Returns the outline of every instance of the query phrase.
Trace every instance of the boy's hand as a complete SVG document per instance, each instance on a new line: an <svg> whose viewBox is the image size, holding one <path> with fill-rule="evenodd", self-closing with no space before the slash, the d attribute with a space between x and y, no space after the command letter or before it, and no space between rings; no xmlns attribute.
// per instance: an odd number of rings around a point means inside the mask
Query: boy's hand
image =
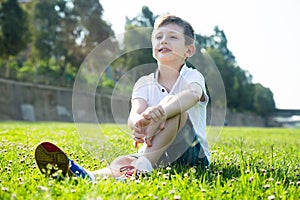
<svg viewBox="0 0 300 200"><path fill-rule="evenodd" d="M145 119L150 120L152 119L154 122L158 122L163 121L166 119L166 115L165 110L161 107L163 106L158 105L153 107L149 107L141 114L143 115Z"/></svg>
<svg viewBox="0 0 300 200"><path fill-rule="evenodd" d="M134 148L137 148L138 147L138 143L144 143L144 140L145 136L146 136L144 131L145 127L141 121L142 120L141 118L138 122L134 123L135 124L131 127L132 131L133 139L135 140L134 143Z"/></svg>
<svg viewBox="0 0 300 200"><path fill-rule="evenodd" d="M149 148L150 147L152 146L152 141L155 136L160 133L163 128L164 128L165 122L166 121L160 122L156 122L152 121L146 128L145 133L146 133L145 142Z"/></svg>
<svg viewBox="0 0 300 200"><path fill-rule="evenodd" d="M152 141L155 135L159 133L164 127L165 121L158 123L160 122L154 122L152 119L152 122L145 127L137 126L133 127L133 130L132 134L134 137L135 142L134 143L134 147L136 148L138 147L138 143L146 143L148 147L151 147L152 145Z"/></svg>
<svg viewBox="0 0 300 200"><path fill-rule="evenodd" d="M145 136L146 134L145 141L147 145L147 146L151 147L152 145L152 141L155 135L157 135L160 131L164 129L166 118L166 114L162 106L158 105L159 106L149 107L142 113L142 114L145 119L150 121L150 122L145 130Z"/></svg>
<svg viewBox="0 0 300 200"><path fill-rule="evenodd" d="M141 114L141 118L135 123L134 124L132 128L133 132L132 133L135 141L134 146L136 149L138 145L138 143L142 143L146 142L146 143L149 147L152 146L152 140L156 134L158 134L160 131L164 129L164 127L166 119L166 115L164 109L159 105L154 107L149 107Z"/></svg>

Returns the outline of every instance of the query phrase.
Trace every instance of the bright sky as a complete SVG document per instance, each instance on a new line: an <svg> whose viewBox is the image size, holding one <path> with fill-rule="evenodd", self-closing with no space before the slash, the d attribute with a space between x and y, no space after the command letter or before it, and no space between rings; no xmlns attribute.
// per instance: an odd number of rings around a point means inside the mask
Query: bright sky
<svg viewBox="0 0 300 200"><path fill-rule="evenodd" d="M252 74L254 83L260 83L264 86L272 90L277 108L289 108L300 109L300 4L299 0L210 0L187 0L183 1L171 0L99 0L104 9L104 14L103 18L111 23L116 35L124 33L125 17L133 18L141 12L142 6L148 6L151 11L156 15L167 13L175 14L191 23L194 28L196 33L203 35L211 35L216 24L225 32L228 42L228 47L232 52L241 68L248 71Z"/></svg>

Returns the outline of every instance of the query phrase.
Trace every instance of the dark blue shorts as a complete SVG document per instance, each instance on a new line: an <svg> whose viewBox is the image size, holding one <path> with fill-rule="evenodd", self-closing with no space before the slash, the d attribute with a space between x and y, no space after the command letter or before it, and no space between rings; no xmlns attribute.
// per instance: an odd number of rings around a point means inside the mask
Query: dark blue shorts
<svg viewBox="0 0 300 200"><path fill-rule="evenodd" d="M203 151L202 147L198 140L197 135L194 140L194 145L189 147L177 160L172 163L173 164L185 165L194 166L198 166L205 167L209 165L209 162L206 156L199 158L199 156L198 156L201 151Z"/></svg>
<svg viewBox="0 0 300 200"><path fill-rule="evenodd" d="M198 139L198 137L191 122L189 118L188 119L185 125L180 131L176 137L174 141L166 151L161 157L158 162L157 161L156 167L164 166L170 164L175 164L175 163L183 165L196 166L200 166L204 167L209 165L209 162L207 158L204 153L203 149Z"/></svg>

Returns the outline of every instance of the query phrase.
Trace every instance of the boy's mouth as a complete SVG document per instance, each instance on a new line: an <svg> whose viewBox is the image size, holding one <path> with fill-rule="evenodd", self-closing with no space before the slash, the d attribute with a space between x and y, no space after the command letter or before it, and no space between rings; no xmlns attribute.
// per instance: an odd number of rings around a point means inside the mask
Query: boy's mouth
<svg viewBox="0 0 300 200"><path fill-rule="evenodd" d="M170 52L171 50L171 49L164 47L162 48L161 48L157 51L163 53Z"/></svg>

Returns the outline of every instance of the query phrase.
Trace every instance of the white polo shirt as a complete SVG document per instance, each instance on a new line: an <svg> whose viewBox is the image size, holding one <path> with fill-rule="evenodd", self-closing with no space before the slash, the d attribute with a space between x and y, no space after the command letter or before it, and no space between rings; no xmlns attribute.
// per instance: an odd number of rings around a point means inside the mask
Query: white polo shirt
<svg viewBox="0 0 300 200"><path fill-rule="evenodd" d="M204 152L199 153L203 155L199 155L200 158L206 156L209 162L210 158L209 148L206 136L206 108L209 98L206 92L205 83L204 77L198 70L189 68L185 64L181 69L180 74L172 88L168 94L167 90L163 86L158 83L157 79L158 75L158 71L142 77L135 83L133 90L132 96L132 100L138 98L144 99L147 102L148 106L153 106L158 105L161 100L165 97L169 95L174 95L188 88L189 83L196 83L200 85L203 90L205 97L205 101L203 102L200 101L187 111L194 128Z"/></svg>

